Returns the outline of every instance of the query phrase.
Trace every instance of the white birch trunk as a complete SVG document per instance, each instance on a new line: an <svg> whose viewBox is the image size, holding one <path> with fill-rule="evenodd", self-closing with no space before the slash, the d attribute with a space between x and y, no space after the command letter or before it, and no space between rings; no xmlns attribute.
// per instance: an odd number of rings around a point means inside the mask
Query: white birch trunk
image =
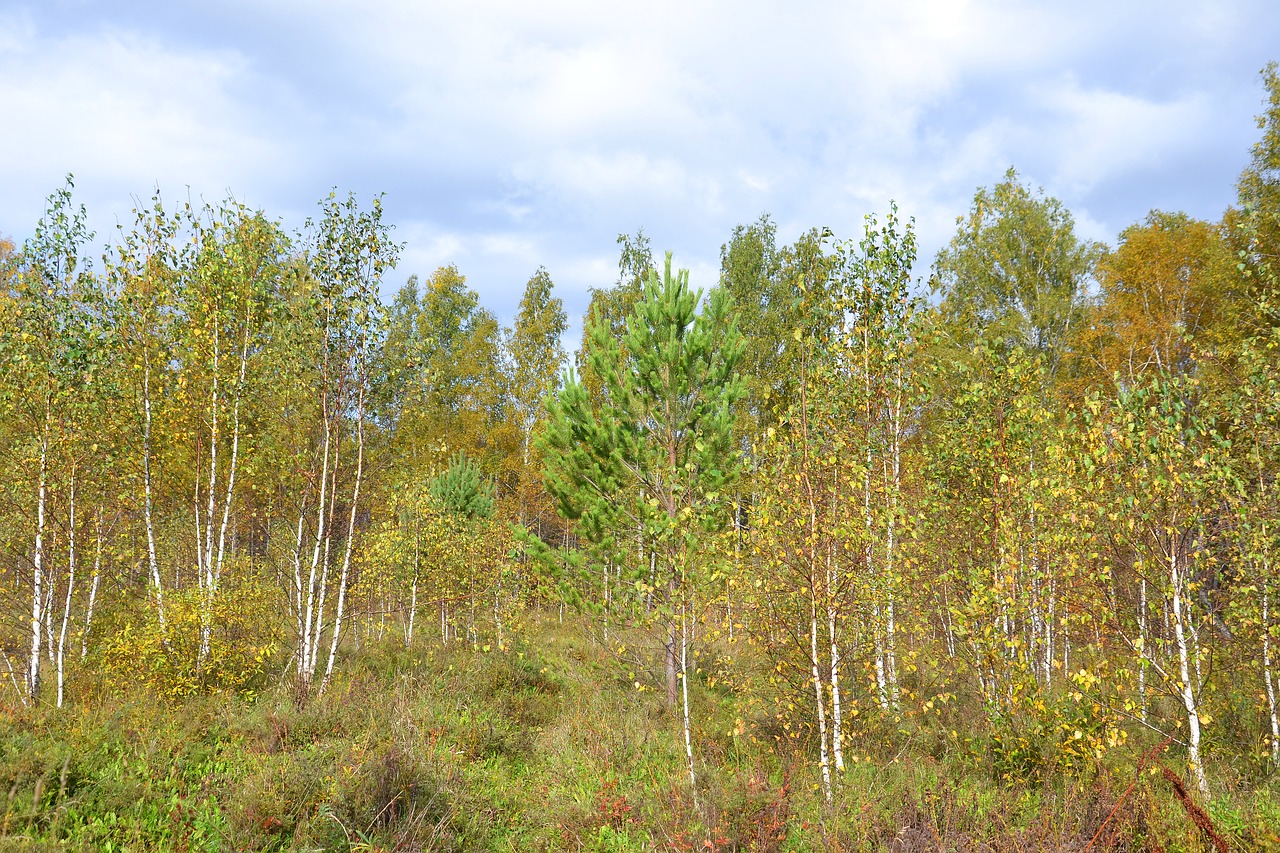
<svg viewBox="0 0 1280 853"><path fill-rule="evenodd" d="M57 646L57 707L62 708L64 701L65 667L65 658L66 640L73 600L76 566L76 477L75 466L72 465L70 476L68 544L68 578L63 612Z"/></svg>
<svg viewBox="0 0 1280 853"><path fill-rule="evenodd" d="M102 509L99 505L95 519L95 554L84 628L81 635L81 661L87 658L88 640L91 629L101 577L102 551Z"/></svg>
<svg viewBox="0 0 1280 853"><path fill-rule="evenodd" d="M1138 623L1142 657L1139 662L1138 680L1139 684L1140 712L1140 719L1145 724L1147 720L1146 663L1146 657L1149 653L1148 648L1149 639L1147 629L1147 619L1148 603L1146 578L1141 578L1140 583L1140 598L1139 619ZM1064 670L1069 672L1066 663L1064 658Z"/></svg>
<svg viewBox="0 0 1280 853"><path fill-rule="evenodd" d="M416 568L412 580L410 611L406 631L406 648L412 647L417 605L417 595L419 578Z"/></svg>
<svg viewBox="0 0 1280 853"><path fill-rule="evenodd" d="M46 568L45 575L45 596L42 610L43 616L43 629L45 633L44 649L50 667L56 666L56 643L54 637L52 617L55 593L57 584L57 577ZM56 549L56 529L51 536L51 541L46 544L46 556L50 556Z"/></svg>
<svg viewBox="0 0 1280 853"><path fill-rule="evenodd" d="M1179 563L1179 546L1174 537L1171 537L1169 552L1170 575L1172 599L1172 620L1179 660L1179 690L1187 717L1189 730L1188 743L1188 758L1196 788L1203 799L1208 797L1208 784L1200 753L1201 737L1201 724L1197 701L1191 684L1191 660L1192 652L1187 636L1183 598L1184 586L1184 568Z"/></svg>
<svg viewBox="0 0 1280 853"><path fill-rule="evenodd" d="M48 431L49 411L46 405L45 423L41 441L37 503L37 522L33 558L33 587L31 621L31 648L26 683L28 697L33 706L39 699L42 632L44 620L44 573L45 543L44 537L46 516L48 460Z"/></svg>
<svg viewBox="0 0 1280 853"><path fill-rule="evenodd" d="M10 659L6 652L0 649L0 656L3 656L12 685L19 700L23 707L27 707L29 703L27 694L23 687L19 685L14 668Z"/></svg>
<svg viewBox="0 0 1280 853"><path fill-rule="evenodd" d="M416 512L414 509L414 560L411 590L411 596L409 617L407 621L405 639L407 649L412 647L417 605L417 596L420 568L420 547L419 524Z"/></svg>
<svg viewBox="0 0 1280 853"><path fill-rule="evenodd" d="M811 583L810 596L810 642L811 672L819 730L820 750L820 767L822 786L825 800L830 804L833 795L830 764L828 750L828 741L824 693L819 667L818 644L818 625L816 597Z"/></svg>
<svg viewBox="0 0 1280 853"><path fill-rule="evenodd" d="M215 588L220 579L224 563L227 534L234 497L234 490L237 476L239 440L241 433L240 411L246 379L252 317L251 313L245 320L245 327L239 363L238 379L232 411L232 441L228 472L228 478L218 539L218 547L213 576Z"/></svg>
<svg viewBox="0 0 1280 853"><path fill-rule="evenodd" d="M364 453L365 376L362 368L358 393L356 423L357 445L357 461L343 562L338 591L338 600L325 674L319 692L323 694L331 679L340 638L354 542L354 531L362 482ZM362 366L367 362L367 339L361 349Z"/></svg>
<svg viewBox="0 0 1280 853"><path fill-rule="evenodd" d="M839 670L841 659L837 640L835 608L828 603L827 613L828 619L828 631L830 642L830 678L832 701L832 741L835 766L838 772L843 772L845 768L843 753L843 720L842 701L839 678Z"/></svg>
<svg viewBox="0 0 1280 853"><path fill-rule="evenodd" d="M332 426L329 416L326 390L322 411L324 422L324 437L321 463L319 500L316 515L317 525L307 584L305 605L302 610L302 631L300 636L298 673L305 691L309 691L315 668L313 635L318 632L320 627L316 619L317 579L323 547L323 539L328 535L325 525L327 489L328 489ZM301 542L302 520L300 515L299 524L299 542Z"/></svg>
<svg viewBox="0 0 1280 853"><path fill-rule="evenodd" d="M680 678L682 687L683 705L683 735L691 788L691 794L695 808L698 809L698 802L697 785L693 752L691 740L691 730L688 685L687 656L688 638L688 618L682 603L681 618Z"/></svg>
<svg viewBox="0 0 1280 853"><path fill-rule="evenodd" d="M304 520L306 512L305 499L299 510L298 522L296 528L295 547L293 553L293 584L290 597L296 629L300 640L303 635L303 597L301 564L302 556Z"/></svg>
<svg viewBox="0 0 1280 853"><path fill-rule="evenodd" d="M896 398L891 405L890 414L891 443L890 450L890 480L888 484L886 530L885 578L886 604L886 674L891 705L897 709L900 698L896 662L896 578L894 573L896 566L896 524L901 483L901 439L902 377L899 369Z"/></svg>
<svg viewBox="0 0 1280 853"><path fill-rule="evenodd" d="M890 706L886 680L884 642L882 625L883 621L882 611L878 601L873 606L873 635L874 665L877 701L882 711L888 711Z"/></svg>
<svg viewBox="0 0 1280 853"><path fill-rule="evenodd" d="M329 576L332 565L332 542L333 532L336 528L337 484L341 443L340 433L336 438L330 475L326 533L324 537L318 593L312 638L313 642L311 657L313 674L318 665L321 646L323 641L324 621L327 601L330 589Z"/></svg>
<svg viewBox="0 0 1280 853"><path fill-rule="evenodd" d="M202 592L202 602L200 618L200 642L197 660L197 671L202 670L204 661L208 657L211 633L211 619L212 599L216 582L214 578L214 525L218 484L218 462L220 379L220 323L215 321L213 336L212 370L209 448L209 479L200 585ZM202 556L198 553L198 562Z"/></svg>
<svg viewBox="0 0 1280 853"><path fill-rule="evenodd" d="M151 429L152 419L150 389L150 354L149 347L144 357L144 379L143 388L144 422L143 438L144 524L146 530L148 563L157 610L157 618L160 629L162 641L167 645L167 626L164 605L162 581L158 566L157 552L154 532L151 457Z"/></svg>
<svg viewBox="0 0 1280 853"><path fill-rule="evenodd" d="M1054 659L1054 626L1057 618L1056 603L1056 581L1053 577L1049 579L1049 587L1048 619L1045 628L1045 651L1044 655L1045 683L1046 689L1052 686L1052 666Z"/></svg>
<svg viewBox="0 0 1280 853"><path fill-rule="evenodd" d="M1271 732L1271 754L1273 764L1280 764L1280 716L1278 718L1275 685L1272 670L1269 613L1269 590L1264 580L1262 599L1263 672ZM1264 577L1267 576L1267 568L1264 561Z"/></svg>

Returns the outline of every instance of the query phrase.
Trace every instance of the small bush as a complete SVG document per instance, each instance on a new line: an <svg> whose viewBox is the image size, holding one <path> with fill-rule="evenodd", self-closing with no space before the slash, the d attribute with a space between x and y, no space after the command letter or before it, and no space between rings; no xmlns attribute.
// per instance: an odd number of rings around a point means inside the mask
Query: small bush
<svg viewBox="0 0 1280 853"><path fill-rule="evenodd" d="M164 698L175 699L219 691L254 692L263 686L279 647L279 591L248 579L238 584L228 583L209 599L199 590L168 591L165 597L165 625L162 629L154 608L147 608L141 621L125 621L103 638L100 652L108 689L118 691L144 683ZM209 637L207 651L201 655L202 636L207 627Z"/></svg>

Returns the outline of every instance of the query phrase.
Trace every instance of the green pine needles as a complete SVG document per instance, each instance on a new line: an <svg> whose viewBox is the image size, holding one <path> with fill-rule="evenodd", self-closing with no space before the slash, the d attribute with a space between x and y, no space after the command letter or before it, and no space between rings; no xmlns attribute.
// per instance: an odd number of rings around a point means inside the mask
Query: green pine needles
<svg viewBox="0 0 1280 853"><path fill-rule="evenodd" d="M448 512L470 519L491 517L494 509L493 486L485 480L477 464L462 452L457 452L450 457L449 466L428 482L428 494Z"/></svg>
<svg viewBox="0 0 1280 853"><path fill-rule="evenodd" d="M743 382L734 370L742 352L742 339L730 315L731 300L724 290L713 289L700 313L703 292L690 289L687 269L673 275L670 252L661 279L654 269L620 339L605 322L594 322L586 331L591 342L589 366L601 380L601 391L594 399L572 371L566 377L562 391L549 401L549 423L540 443L547 462L546 484L564 516L579 521L581 534L594 543L607 543L621 525L643 524L650 536L673 545L723 521L725 489L739 474L740 458L731 446L732 406L743 394Z"/></svg>

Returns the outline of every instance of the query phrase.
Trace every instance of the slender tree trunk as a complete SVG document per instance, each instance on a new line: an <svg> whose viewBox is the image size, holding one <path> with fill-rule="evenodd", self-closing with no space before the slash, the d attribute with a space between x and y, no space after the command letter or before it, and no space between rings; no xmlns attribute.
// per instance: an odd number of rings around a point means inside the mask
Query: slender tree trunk
<svg viewBox="0 0 1280 853"><path fill-rule="evenodd" d="M890 707L885 667L884 634L882 627L883 619L881 604L877 601L873 603L872 611L874 623L873 630L874 669L875 673L877 701L882 711L887 711Z"/></svg>
<svg viewBox="0 0 1280 853"><path fill-rule="evenodd" d="M313 646L311 654L313 673L319 662L319 654L323 640L324 622L328 597L330 590L329 575L333 565L332 560L333 534L337 527L337 486L341 445L341 433L335 436L332 464L330 468L329 497L321 563L321 570L313 633Z"/></svg>
<svg viewBox="0 0 1280 853"><path fill-rule="evenodd" d="M238 378L232 408L232 429L231 446L222 516L219 528L216 556L211 559L212 564L208 579L206 611L202 617L201 660L205 658L209 651L211 635L211 609L213 598L217 595L224 564L228 526L230 521L238 466L238 454L241 429L240 409L247 369L252 318L249 313L245 319L244 333L239 362ZM213 520L214 492L212 479L210 485L210 524ZM215 372L217 368L217 353L215 349ZM213 420L216 426L216 412ZM215 374L215 389L217 379Z"/></svg>
<svg viewBox="0 0 1280 853"><path fill-rule="evenodd" d="M192 511L192 517L195 537L196 559L196 577L197 587L203 592L204 582L205 552L202 529L201 490L201 477L198 466L194 472L194 485ZM195 457L202 456L203 449L202 440L197 436ZM176 566L175 569L174 589L180 587Z"/></svg>
<svg viewBox="0 0 1280 853"><path fill-rule="evenodd" d="M57 647L57 707L62 708L64 701L65 665L65 656L66 640L73 600L76 566L76 471L73 463L70 473L68 543L68 579L63 613Z"/></svg>
<svg viewBox="0 0 1280 853"><path fill-rule="evenodd" d="M45 575L45 596L42 610L43 616L43 629L45 633L44 649L50 667L56 666L56 645L54 637L52 615L57 582L57 577L46 570ZM56 551L56 530L46 545L47 556Z"/></svg>
<svg viewBox="0 0 1280 853"><path fill-rule="evenodd" d="M668 634L665 646L665 667L668 708L674 708L678 699L678 695L676 643L676 619L671 615L668 619ZM668 600L674 607L676 588L674 577L668 581Z"/></svg>
<svg viewBox="0 0 1280 853"><path fill-rule="evenodd" d="M293 584L291 592L291 601L296 629L301 645L303 636L304 602L301 567L303 542L304 522L306 508L305 499L299 508L298 521L296 527L295 546L293 552ZM298 656L301 660L301 650Z"/></svg>
<svg viewBox="0 0 1280 853"><path fill-rule="evenodd" d="M1149 641L1147 629L1147 613L1148 609L1147 582L1145 578L1140 578L1140 597L1138 625L1139 629L1139 641L1143 655L1139 661L1138 680L1140 707L1140 718L1143 723L1147 723L1146 657L1149 653L1148 647ZM1069 672L1067 665L1064 658L1064 672Z"/></svg>
<svg viewBox="0 0 1280 853"><path fill-rule="evenodd" d="M811 672L819 730L820 750L820 769L824 797L829 804L833 795L830 765L828 751L828 740L824 693L819 667L818 644L818 621L816 595L811 585L810 594L810 618L809 623Z"/></svg>
<svg viewBox="0 0 1280 853"><path fill-rule="evenodd" d="M29 703L29 699L26 690L18 684L15 670L7 653L0 649L0 656L3 656L8 673L10 677L11 683L23 707L27 707Z"/></svg>
<svg viewBox="0 0 1280 853"><path fill-rule="evenodd" d="M1052 666L1055 654L1054 649L1054 629L1057 617L1056 578L1050 577L1049 586L1048 620L1045 627L1045 648L1044 661L1045 681L1046 689L1052 686Z"/></svg>
<svg viewBox="0 0 1280 853"><path fill-rule="evenodd" d="M1191 650L1185 625L1186 618L1183 598L1185 569L1180 564L1180 546L1176 536L1171 536L1169 543L1169 558L1172 601L1172 617L1175 640L1179 658L1180 694L1187 717L1189 730L1188 743L1188 758L1196 788L1203 799L1208 797L1208 784L1200 753L1201 737L1201 724L1198 706L1191 682Z"/></svg>
<svg viewBox="0 0 1280 853"><path fill-rule="evenodd" d="M683 701L683 734L691 788L691 794L694 803L695 809L699 809L698 802L697 785L693 751L691 739L691 729L688 686L687 656L688 652L688 618L682 602L681 613L681 639L680 662L680 676Z"/></svg>
<svg viewBox="0 0 1280 853"><path fill-rule="evenodd" d="M406 632L406 648L412 647L414 629L417 605L417 597L419 578L420 548L418 529L418 520L415 513L414 556L414 565L411 590L410 612Z"/></svg>
<svg viewBox="0 0 1280 853"><path fill-rule="evenodd" d="M85 619L85 625L81 637L81 661L87 659L88 640L91 629L101 577L103 532L102 527L102 507L98 506L95 518L95 549L94 564Z"/></svg>
<svg viewBox="0 0 1280 853"><path fill-rule="evenodd" d="M325 524L332 436L332 424L329 416L326 389L322 406L322 416L324 420L324 435L320 474L320 490L316 516L317 527L308 576L305 607L302 612L302 630L300 643L298 672L304 692L309 691L315 668L314 652L316 644L312 637L320 632L320 626L316 617L317 577L324 548L323 541L328 534ZM301 543L302 519L300 515L299 522L299 543Z"/></svg>
<svg viewBox="0 0 1280 853"><path fill-rule="evenodd" d="M1272 668L1269 615L1269 588L1264 580L1262 598L1263 671L1271 731L1271 754L1273 764L1280 764L1280 717L1277 712L1277 701ZM1269 572L1264 560L1264 578L1269 577Z"/></svg>
<svg viewBox="0 0 1280 853"><path fill-rule="evenodd" d="M841 659L836 634L835 608L828 605L827 613L828 619L828 630L830 641L830 676L833 716L832 742L836 770L842 772L845 767L843 755L843 735L842 702L839 678L839 671Z"/></svg>
<svg viewBox="0 0 1280 853"><path fill-rule="evenodd" d="M148 563L157 610L157 618L163 642L167 645L167 626L165 613L162 581L158 566L157 552L154 529L151 432L152 418L150 388L150 354L148 348L144 355L144 376L143 389L144 421L143 438L144 524L146 532Z"/></svg>
<svg viewBox="0 0 1280 853"><path fill-rule="evenodd" d="M365 444L364 433L366 378L362 371L358 393L356 421L357 447L357 460L343 561L338 591L338 600L330 648L324 677L320 689L321 695L330 683L339 643L354 543L354 532L362 480ZM362 365L367 363L367 340L361 353Z"/></svg>
<svg viewBox="0 0 1280 853"><path fill-rule="evenodd" d="M202 602L200 618L200 643L197 661L197 671L201 670L209 652L211 629L212 599L216 582L214 576L214 527L218 481L218 462L220 383L220 324L215 321L213 337L211 400L211 420L209 440L209 479L204 538L202 574L201 578Z"/></svg>
<svg viewBox="0 0 1280 853"><path fill-rule="evenodd" d="M891 439L889 465L890 471L887 500L888 504L885 525L886 542L885 553L886 636L886 674L891 705L896 708L900 698L897 672L896 577L896 524L901 483L901 391L899 387L898 397L892 405L890 416Z"/></svg>
<svg viewBox="0 0 1280 853"><path fill-rule="evenodd" d="M839 674L841 659L838 641L837 622L836 591L838 587L838 572L832 553L833 543L828 540L826 548L826 608L828 639L830 644L830 680L832 703L832 742L836 771L843 772L845 766L843 756L843 713ZM833 488L832 501L834 507L836 494Z"/></svg>
<svg viewBox="0 0 1280 853"><path fill-rule="evenodd" d="M43 612L44 598L45 527L46 516L48 460L49 404L46 400L46 410L40 449L37 503L37 522L33 558L33 586L31 624L31 646L27 677L27 693L32 705L38 701L40 685L41 648L42 632L45 617Z"/></svg>

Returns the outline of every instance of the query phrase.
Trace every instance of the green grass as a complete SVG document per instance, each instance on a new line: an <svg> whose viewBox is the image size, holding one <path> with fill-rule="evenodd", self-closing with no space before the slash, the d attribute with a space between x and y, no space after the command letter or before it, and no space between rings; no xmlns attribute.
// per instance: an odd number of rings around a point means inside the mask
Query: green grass
<svg viewBox="0 0 1280 853"><path fill-rule="evenodd" d="M1203 840L1160 776L1145 775L1133 786L1135 759L1042 778L1035 785L1003 783L983 762L978 747L937 749L947 733L913 730L865 714L856 721L850 760L830 805L821 796L811 740L803 725L782 730L760 706L735 693L732 666L690 679L700 788L696 805L690 792L678 719L623 659L591 642L580 625L532 616L509 650L473 651L470 646L370 646L348 653L329 692L300 705L285 678L252 698L222 694L167 704L141 691L125 695L79 695L70 707L0 715L0 796L7 796L0 836L2 849L131 850L563 850L620 851L662 850L859 851L1081 849L1098 833L1094 850L1203 850ZM1280 799L1273 786L1219 784L1207 811L1236 849L1279 849Z"/></svg>

